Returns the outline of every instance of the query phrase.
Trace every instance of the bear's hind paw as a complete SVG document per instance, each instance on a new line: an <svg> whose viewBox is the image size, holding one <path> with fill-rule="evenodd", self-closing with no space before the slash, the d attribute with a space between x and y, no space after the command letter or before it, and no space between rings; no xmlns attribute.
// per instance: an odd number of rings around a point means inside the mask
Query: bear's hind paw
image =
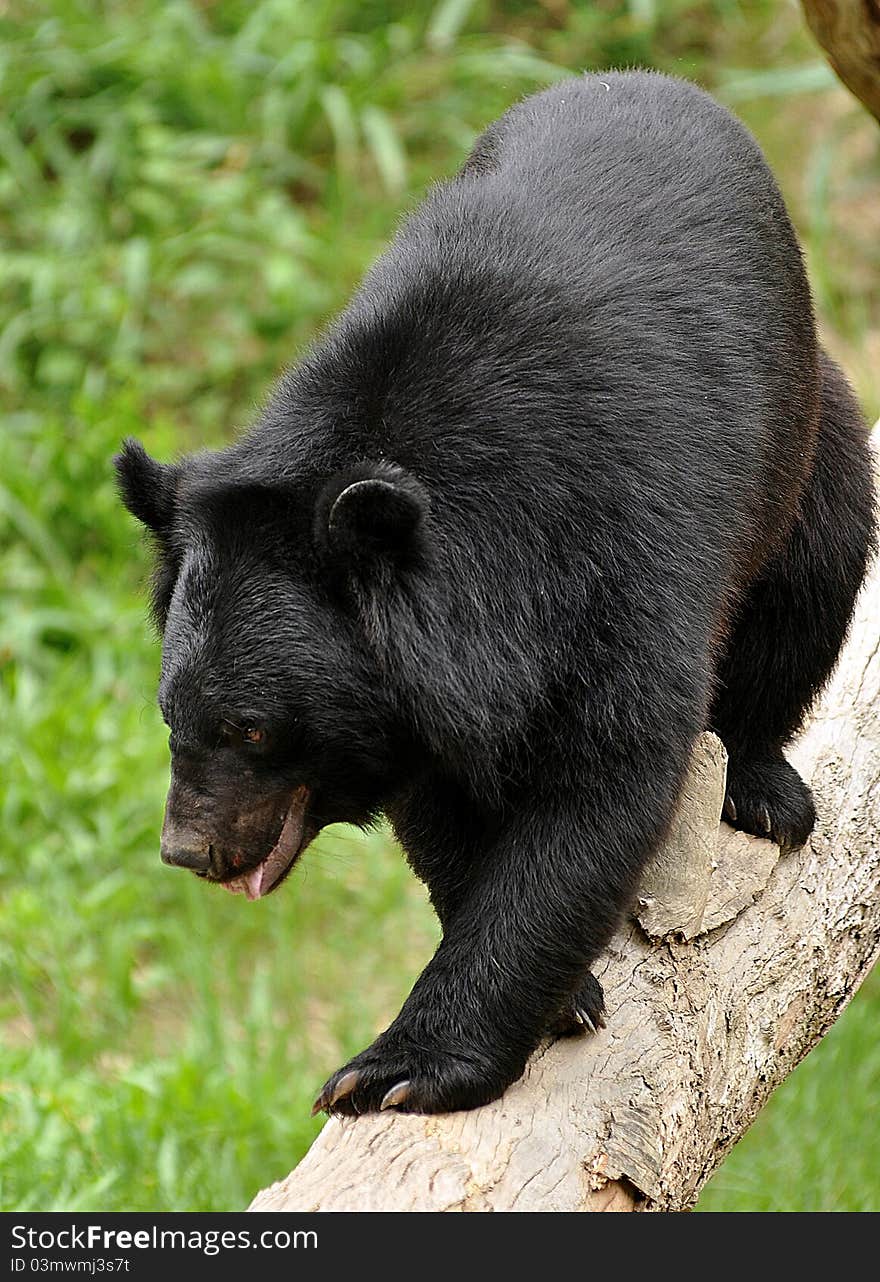
<svg viewBox="0 0 880 1282"><path fill-rule="evenodd" d="M733 826L750 834L774 841L785 851L797 849L805 843L813 829L816 816L811 792L794 768L780 755L744 761L729 760L727 788L722 817Z"/></svg>

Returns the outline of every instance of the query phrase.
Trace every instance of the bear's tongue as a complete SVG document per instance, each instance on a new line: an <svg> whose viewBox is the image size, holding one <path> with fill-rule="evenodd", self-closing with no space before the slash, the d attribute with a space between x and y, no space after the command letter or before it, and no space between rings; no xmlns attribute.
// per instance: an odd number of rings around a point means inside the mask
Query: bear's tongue
<svg viewBox="0 0 880 1282"><path fill-rule="evenodd" d="M255 867L231 881L222 884L233 894L245 894L250 902L264 896L274 887L293 862L302 845L305 810L308 793L306 788L300 788L294 794L278 840L267 856Z"/></svg>

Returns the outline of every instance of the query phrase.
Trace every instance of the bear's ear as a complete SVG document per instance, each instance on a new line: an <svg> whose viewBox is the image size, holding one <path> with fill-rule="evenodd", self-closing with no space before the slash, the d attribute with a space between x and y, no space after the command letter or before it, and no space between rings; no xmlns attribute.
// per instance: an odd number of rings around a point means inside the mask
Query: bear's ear
<svg viewBox="0 0 880 1282"><path fill-rule="evenodd" d="M128 438L123 444L122 450L114 459L120 495L129 512L155 534L161 536L169 530L173 518L180 468L176 465L163 465L152 459L138 441Z"/></svg>
<svg viewBox="0 0 880 1282"><path fill-rule="evenodd" d="M337 560L353 567L379 561L401 564L411 563L425 547L425 523L429 508L428 494L416 479L395 464L381 463L361 466L335 478L325 487L316 509L316 542Z"/></svg>

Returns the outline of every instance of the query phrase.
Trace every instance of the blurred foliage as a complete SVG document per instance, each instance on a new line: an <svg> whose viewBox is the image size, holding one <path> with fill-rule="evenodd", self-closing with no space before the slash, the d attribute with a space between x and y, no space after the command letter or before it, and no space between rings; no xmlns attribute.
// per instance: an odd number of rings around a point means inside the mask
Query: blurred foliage
<svg viewBox="0 0 880 1282"><path fill-rule="evenodd" d="M144 548L113 492L109 461L124 434L138 434L160 458L227 438L249 419L272 378L321 329L427 183L457 167L478 131L517 97L581 68L641 64L696 78L733 106L754 130L778 174L804 242L824 334L875 416L879 410L880 304L876 290L880 213L876 130L833 78L802 26L797 4L631 0L627 3L328 0L44 0L7 7L0 18L0 398L0 980L0 1204L6 1209L224 1209L244 1205L259 1185L286 1172L317 1130L308 1107L324 1077L390 1019L437 937L424 896L386 834L325 833L285 893L251 906L159 869L155 853L167 770L164 732L153 702L158 649L143 619ZM870 1047L880 996L864 992L822 1046L779 1092L702 1200L709 1209L878 1209L877 1057Z"/></svg>

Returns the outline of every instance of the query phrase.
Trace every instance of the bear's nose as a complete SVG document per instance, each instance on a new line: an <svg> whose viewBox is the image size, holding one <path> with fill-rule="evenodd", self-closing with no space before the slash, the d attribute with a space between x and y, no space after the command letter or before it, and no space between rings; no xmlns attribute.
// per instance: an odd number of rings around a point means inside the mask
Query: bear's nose
<svg viewBox="0 0 880 1282"><path fill-rule="evenodd" d="M167 806L162 832L160 852L162 860L165 864L184 868L203 873L208 871L212 863L213 848L206 834L185 819L181 820L176 818Z"/></svg>
<svg viewBox="0 0 880 1282"><path fill-rule="evenodd" d="M181 845L170 846L162 845L160 853L162 861L167 864L202 872L208 871L211 863L211 846L198 847L186 845Z"/></svg>

